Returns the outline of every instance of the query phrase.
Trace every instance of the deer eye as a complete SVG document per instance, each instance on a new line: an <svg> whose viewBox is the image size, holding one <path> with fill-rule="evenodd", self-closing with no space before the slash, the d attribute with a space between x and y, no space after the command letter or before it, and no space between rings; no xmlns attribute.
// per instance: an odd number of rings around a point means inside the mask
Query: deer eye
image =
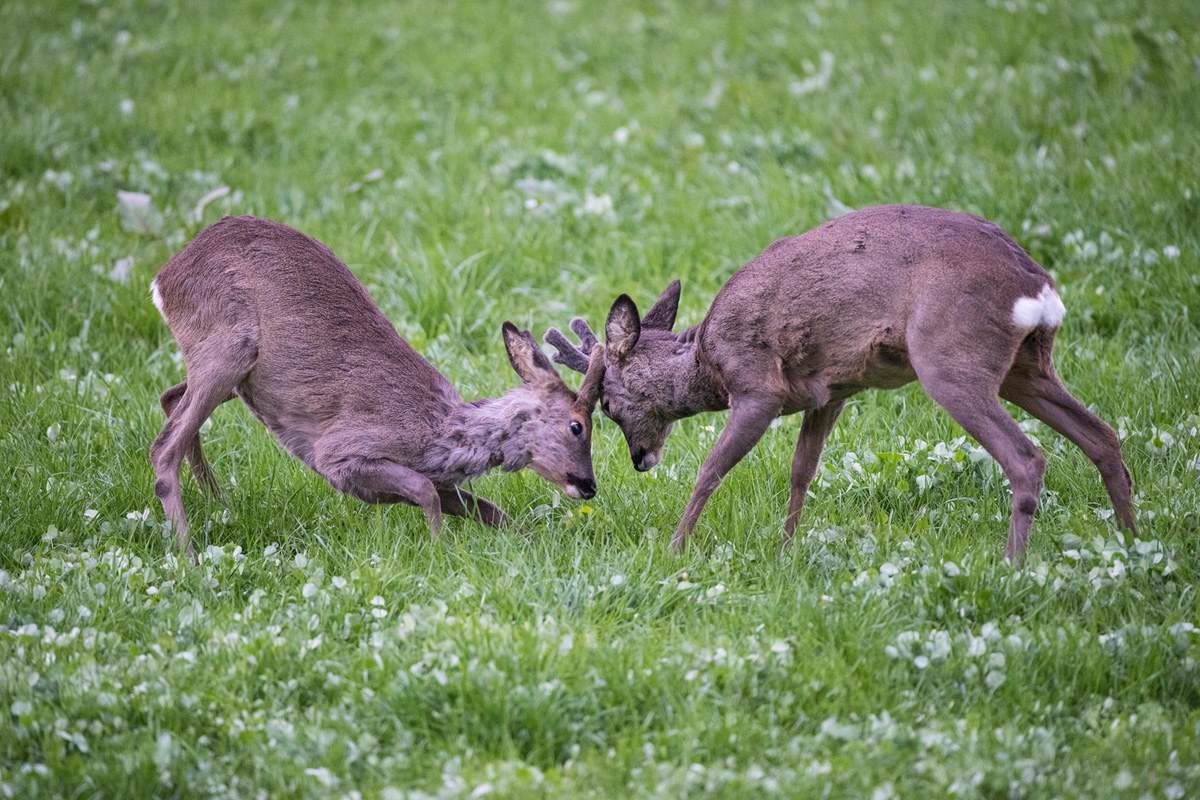
<svg viewBox="0 0 1200 800"><path fill-rule="evenodd" d="M580 436L583 431L583 427L581 423L577 421L571 421L569 427L572 434L576 436Z"/></svg>
<svg viewBox="0 0 1200 800"><path fill-rule="evenodd" d="M601 405L602 411L605 415L609 415L609 403L605 400Z"/></svg>

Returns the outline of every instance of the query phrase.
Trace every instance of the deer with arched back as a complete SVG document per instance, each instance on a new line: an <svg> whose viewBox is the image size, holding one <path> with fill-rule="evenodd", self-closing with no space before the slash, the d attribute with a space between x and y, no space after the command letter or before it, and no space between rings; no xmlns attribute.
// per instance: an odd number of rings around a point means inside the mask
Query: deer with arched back
<svg viewBox="0 0 1200 800"><path fill-rule="evenodd" d="M202 231L161 269L151 285L153 300L173 334L186 364L186 380L161 395L167 422L149 450L156 477L155 491L177 533L179 547L195 558L183 508L179 466L186 456L202 489L220 492L200 445L199 428L219 405L238 396L286 450L320 474L336 489L370 503L405 503L421 507L435 536L442 528L442 512L473 518L492 527L508 522L500 508L459 488L465 482L495 467L508 471L530 468L572 498L590 498L597 492L590 454L592 415L605 365L599 355L577 394L569 389L531 335L505 321L502 333L508 357L523 384L498 398L464 402L450 382L400 336L350 270L323 244L279 223L252 217L227 217Z"/></svg>
<svg viewBox="0 0 1200 800"><path fill-rule="evenodd" d="M914 380L993 456L1008 477L1014 497L1005 558L1018 561L1025 551L1045 472L1045 458L1001 405L1001 397L1020 407L1075 443L1098 468L1120 523L1136 535L1130 474L1123 463L1116 434L1063 387L1053 367L1052 347L1066 310L1048 273L997 225L972 215L928 207L889 205L853 211L799 236L777 240L723 284L701 324L673 334L681 287L675 280L642 319L630 297L621 294L608 313L603 346L581 318L571 323L582 344L576 347L554 328L544 338L558 350L555 360L578 371L589 371L599 351L607 364L600 395L602 412L622 428L635 467L642 472L657 464L674 421L703 412L730 409L729 421L699 471L695 488L672 540L682 551L706 503L730 469L750 451L778 416L804 412L791 469L791 497L785 524L785 539L793 535L825 442L847 399L866 388L896 388Z"/></svg>

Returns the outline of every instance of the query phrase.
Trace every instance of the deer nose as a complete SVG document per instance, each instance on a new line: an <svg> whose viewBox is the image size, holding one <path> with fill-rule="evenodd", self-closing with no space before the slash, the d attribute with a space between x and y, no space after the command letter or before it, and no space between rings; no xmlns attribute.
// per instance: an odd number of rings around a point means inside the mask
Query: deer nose
<svg viewBox="0 0 1200 800"><path fill-rule="evenodd" d="M661 449L656 451L650 452L643 448L639 448L633 457L635 469L640 472L644 472L648 471L658 464L661 460L662 453Z"/></svg>
<svg viewBox="0 0 1200 800"><path fill-rule="evenodd" d="M569 474L567 479L569 483L578 489L583 499L590 499L594 497L597 492L595 480L591 478L582 478L573 474Z"/></svg>

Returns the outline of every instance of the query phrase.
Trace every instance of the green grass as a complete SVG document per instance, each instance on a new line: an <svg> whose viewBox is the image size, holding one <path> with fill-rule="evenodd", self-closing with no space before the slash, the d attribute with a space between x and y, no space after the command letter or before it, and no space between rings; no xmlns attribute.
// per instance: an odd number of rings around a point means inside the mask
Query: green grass
<svg viewBox="0 0 1200 800"><path fill-rule="evenodd" d="M0 11L0 797L97 796L506 796L1165 797L1200 795L1200 633L1196 633L1200 487L1200 4L1179 2L631 3L574 3L5 3ZM435 543L417 509L368 507L339 495L281 450L241 406L222 406L203 440L230 498L228 509L185 489L202 566L179 563L154 495L146 451L162 422L156 396L184 376L174 344L146 295L157 266L223 213L263 214L321 238L353 268L397 327L470 398L513 386L497 331L505 318L539 332L580 312L597 325L619 291L647 304L673 277L684 280L681 322L698 322L723 280L772 241L824 222L833 199L853 207L904 201L971 211L998 222L1054 274L1068 310L1055 358L1068 387L1120 430L1137 497L1141 542L1119 536L1096 471L1068 442L1020 414L1049 457L1045 493L1024 569L1002 565L1010 498L1003 477L916 387L856 397L833 433L796 542L780 552L788 464L800 419L782 419L711 500L685 557L666 546L723 414L681 422L655 472L635 474L616 426L599 420L594 453L601 494L583 507L529 473L485 476L474 484L533 532L532 540L458 521ZM123 227L117 190L149 192L163 221L152 234ZM220 186L231 190L195 216L198 199ZM125 283L108 275L131 256Z"/></svg>

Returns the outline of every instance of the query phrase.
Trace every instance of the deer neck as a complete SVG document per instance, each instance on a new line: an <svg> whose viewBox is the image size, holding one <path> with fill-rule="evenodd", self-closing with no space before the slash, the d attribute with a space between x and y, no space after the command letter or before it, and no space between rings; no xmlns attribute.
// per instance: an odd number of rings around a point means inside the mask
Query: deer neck
<svg viewBox="0 0 1200 800"><path fill-rule="evenodd" d="M686 347L676 353L669 363L668 373L672 376L669 403L679 418L689 417L700 413L729 409L728 397L723 380L718 372L704 355L697 340L693 339Z"/></svg>
<svg viewBox="0 0 1200 800"><path fill-rule="evenodd" d="M458 404L445 418L429 451L430 478L435 484L458 485L497 467L507 471L516 471L528 466L531 457L521 430L533 415L534 405L519 387L498 398L486 398Z"/></svg>

